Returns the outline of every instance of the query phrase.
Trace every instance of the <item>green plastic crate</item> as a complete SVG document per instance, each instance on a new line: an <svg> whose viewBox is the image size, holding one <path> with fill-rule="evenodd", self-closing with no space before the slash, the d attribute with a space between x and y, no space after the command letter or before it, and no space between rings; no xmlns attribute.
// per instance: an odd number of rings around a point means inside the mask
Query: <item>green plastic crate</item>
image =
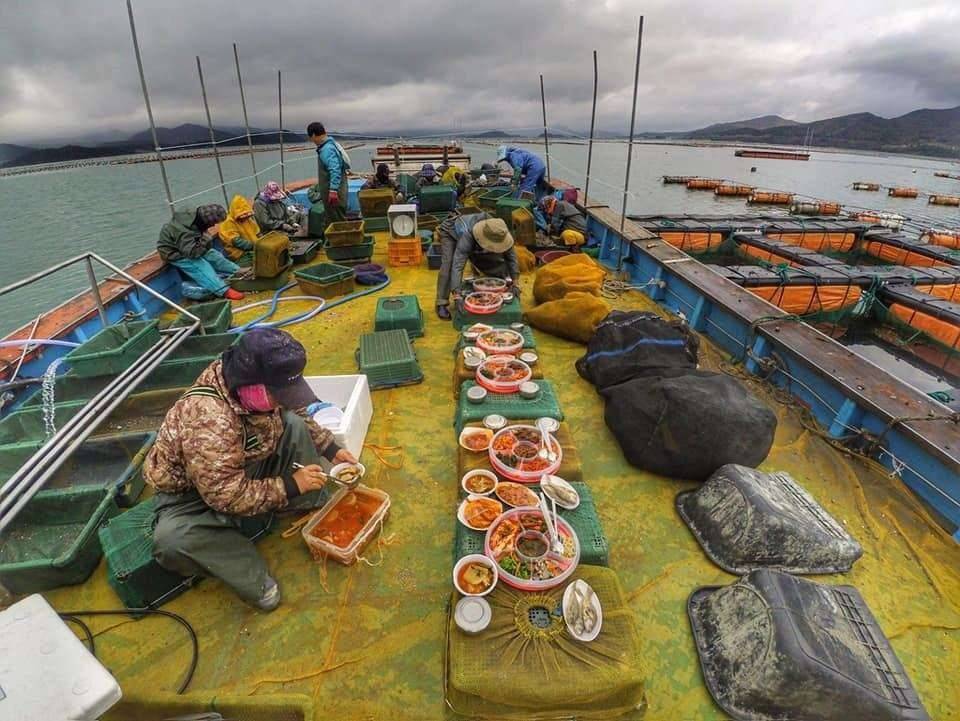
<svg viewBox="0 0 960 721"><path fill-rule="evenodd" d="M346 261L355 261L365 259L369 259L372 255L374 247L374 237L365 235L364 242L358 245L351 246L329 247L325 249L326 254L329 259L338 263Z"/></svg>
<svg viewBox="0 0 960 721"><path fill-rule="evenodd" d="M498 200L495 207L495 215L505 221L508 228L512 233L513 227L513 223L512 214L514 210L523 209L533 214L534 203L528 200L503 197Z"/></svg>
<svg viewBox="0 0 960 721"><path fill-rule="evenodd" d="M123 322L106 327L78 347L70 351L64 358L71 368L74 375L82 378L121 374L151 347L160 341L159 324L158 319L148 321Z"/></svg>
<svg viewBox="0 0 960 721"><path fill-rule="evenodd" d="M156 607L180 594L190 586L191 580L162 567L153 557L153 530L156 520L156 509L158 498L154 496L111 520L99 530L99 538L106 561L108 582L127 608L141 608Z"/></svg>
<svg viewBox="0 0 960 721"><path fill-rule="evenodd" d="M0 546L0 585L13 594L27 594L84 582L95 569L102 555L102 550L97 531L104 521L119 512L112 493L97 487L77 487L55 495L37 496L30 500L5 532L3 542Z"/></svg>
<svg viewBox="0 0 960 721"><path fill-rule="evenodd" d="M316 203L311 206L308 214L307 225L308 236L312 238L323 238L327 224L324 203Z"/></svg>
<svg viewBox="0 0 960 721"><path fill-rule="evenodd" d="M230 300L219 300L191 305L185 309L200 318L205 334L223 334L229 329L232 321L232 305ZM180 314L170 327L179 327L191 325L194 321L184 314Z"/></svg>
<svg viewBox="0 0 960 721"><path fill-rule="evenodd" d="M515 296L509 303L504 303L496 313L490 314L473 314L462 308L462 302L455 304L452 322L455 329L460 330L475 323L482 323L495 326L508 326L513 323L522 322L522 310L519 298Z"/></svg>
<svg viewBox="0 0 960 721"><path fill-rule="evenodd" d="M319 283L330 283L342 280L352 276L354 272L352 268L347 267L332 263L319 263L308 267L294 271L294 275L298 278L303 278L310 282Z"/></svg>
<svg viewBox="0 0 960 721"><path fill-rule="evenodd" d="M240 338L240 333L209 333L205 335L193 335L184 340L171 354L167 356L163 363L170 363L174 361L182 361L197 358L206 358L218 356L226 349L236 344Z"/></svg>
<svg viewBox="0 0 960 721"><path fill-rule="evenodd" d="M385 232L389 230L389 221L387 217L374 217L370 218L364 217L364 233Z"/></svg>
<svg viewBox="0 0 960 721"><path fill-rule="evenodd" d="M524 340L523 348L529 350L536 350L536 343L532 329L529 325L524 324L524 328L520 332ZM461 332L454 348L454 355L460 352L468 343ZM505 326L495 326L495 328L509 328ZM468 344L473 346L473 341Z"/></svg>
<svg viewBox="0 0 960 721"><path fill-rule="evenodd" d="M396 175L396 181L400 190L405 197L410 198L416 195L418 191L417 186L417 178L412 175L404 173Z"/></svg>
<svg viewBox="0 0 960 721"><path fill-rule="evenodd" d="M437 185L435 186L426 186L420 189L418 196L419 207L420 213L431 213L435 211L449 211L453 210L456 204L456 189L447 185Z"/></svg>
<svg viewBox="0 0 960 721"><path fill-rule="evenodd" d="M371 333L361 335L357 358L359 370L368 377L368 382L371 389L386 388L423 382L423 376L406 331L398 329Z"/></svg>
<svg viewBox="0 0 960 721"><path fill-rule="evenodd" d="M602 527L591 492L585 483L571 483L579 494L581 501L575 510L557 509L559 516L569 523L577 535L581 548L581 564L607 566L609 561L609 544ZM468 554L483 553L485 533L469 529L457 521L455 541L455 561ZM465 496L461 486L461 497ZM532 490L538 489L533 485Z"/></svg>
<svg viewBox="0 0 960 721"><path fill-rule="evenodd" d="M399 329L405 330L409 338L413 339L424 335L423 314L416 295L400 295L380 298L376 305L374 330L378 332Z"/></svg>
<svg viewBox="0 0 960 721"><path fill-rule="evenodd" d="M110 435L92 438L85 441L44 485L37 497L62 494L66 490L84 487L97 487L114 491L118 505L125 508L134 505L144 489L145 482L142 473L142 465L156 438L155 432ZM43 442L33 441L4 446L0 446L0 489L28 459L42 447Z"/></svg>
<svg viewBox="0 0 960 721"><path fill-rule="evenodd" d="M550 380L539 380L535 382L540 386L540 392L537 398L528 400L523 398L517 393L500 394L496 393L488 393L484 401L476 404L467 400L466 391L477 383L473 381L465 381L461 386L454 417L454 425L458 435L467 423L480 421L489 414L499 414L510 420L518 420L534 418L549 417L560 421L564 420L555 387Z"/></svg>
<svg viewBox="0 0 960 721"><path fill-rule="evenodd" d="M107 567L107 580L128 609L155 608L174 598L198 581L198 577L186 578L159 565L153 557L153 531L156 521L158 497L154 496L111 520L98 531ZM255 542L270 530L272 515L244 518L239 531Z"/></svg>
<svg viewBox="0 0 960 721"><path fill-rule="evenodd" d="M488 189L477 197L477 201L481 209L491 211L495 211L497 203L500 199L511 194L511 188L506 187L497 187Z"/></svg>
<svg viewBox="0 0 960 721"><path fill-rule="evenodd" d="M318 254L321 244L318 240L291 240L289 248L289 252L291 260L294 264L299 265L308 263L315 259Z"/></svg>
<svg viewBox="0 0 960 721"><path fill-rule="evenodd" d="M325 230L324 236L326 241L326 247L351 246L357 245L363 242L364 234L364 220L348 221L336 222L329 224Z"/></svg>

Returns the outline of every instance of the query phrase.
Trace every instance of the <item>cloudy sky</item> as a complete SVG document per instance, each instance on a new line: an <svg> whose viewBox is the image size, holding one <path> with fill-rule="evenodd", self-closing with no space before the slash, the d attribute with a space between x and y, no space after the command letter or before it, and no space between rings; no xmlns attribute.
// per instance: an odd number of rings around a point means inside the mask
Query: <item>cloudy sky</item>
<svg viewBox="0 0 960 721"><path fill-rule="evenodd" d="M865 110L889 117L918 108L960 106L959 2L866 0L789 2L653 0L646 2L615 0L431 0L275 3L264 0L133 0L155 116L161 126L204 121L194 56L201 55L215 124L228 125L242 122L231 44L238 42L252 124L276 126L276 70L283 69L285 126L298 129L311 119L322 119L329 127L365 131L406 128L528 128L541 123L538 74L545 76L550 126L589 127L593 48L600 54L599 128L622 131L628 125L638 16L645 15L638 107L638 130L679 130L769 113L805 121ZM143 129L146 123L123 0L0 0L0 143L78 137L95 131Z"/></svg>

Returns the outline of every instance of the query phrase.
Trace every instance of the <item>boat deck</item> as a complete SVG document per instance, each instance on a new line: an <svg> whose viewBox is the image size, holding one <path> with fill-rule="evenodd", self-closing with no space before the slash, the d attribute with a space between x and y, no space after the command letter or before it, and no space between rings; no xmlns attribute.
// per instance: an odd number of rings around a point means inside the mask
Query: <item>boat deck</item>
<svg viewBox="0 0 960 721"><path fill-rule="evenodd" d="M414 293L425 311L426 335L414 344L426 380L420 385L373 392L374 416L366 442L404 450L405 460L400 470L385 468L368 448L361 459L368 467L368 483L390 493L393 504L380 549L370 547L367 562L348 567L314 563L299 535L272 534L259 545L282 588L283 604L273 614L261 614L245 606L217 581L207 580L164 607L188 618L199 635L200 661L187 696L203 702L242 696L251 702L311 700L314 719L452 719L444 700L443 663L447 606L450 596L458 485L452 387L454 330L431 312L436 274L423 266L415 269L389 269L392 281L385 293ZM930 518L913 495L883 468L838 451L819 435L796 407L749 381L780 417L775 445L762 469L788 471L861 542L865 554L848 575L816 578L829 583L850 583L860 590L897 651L932 719L960 718L960 689L956 682L956 662L960 655L960 546ZM647 683L647 719L725 719L704 686L686 615L686 598L698 586L730 583L734 579L708 560L674 510L674 495L692 486L629 467L604 423L602 401L573 368L583 347L536 331L545 376L555 383L610 545L609 565L618 575L637 619ZM99 657L123 685L128 710L171 696L189 663L189 643L182 629L164 620L91 619ZM309 349L308 375L354 373L357 334L372 330L376 294L337 307L291 330ZM45 594L58 610L120 608L101 565L86 584ZM633 291L612 304L622 308L656 308L647 297ZM704 340L703 366L728 370L721 353ZM308 309L308 304L288 303L282 316ZM379 241L374 259L386 265L386 244ZM530 303L532 277L523 278L523 301ZM155 718L117 711L107 719ZM295 718L264 713L242 718Z"/></svg>

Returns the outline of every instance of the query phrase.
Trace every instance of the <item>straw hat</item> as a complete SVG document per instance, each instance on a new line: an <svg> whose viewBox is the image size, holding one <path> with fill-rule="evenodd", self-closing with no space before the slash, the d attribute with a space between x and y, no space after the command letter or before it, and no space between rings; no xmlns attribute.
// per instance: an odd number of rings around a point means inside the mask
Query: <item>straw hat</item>
<svg viewBox="0 0 960 721"><path fill-rule="evenodd" d="M505 222L498 217L477 222L473 227L472 231L475 239L483 250L493 253L504 253L514 246L514 239L510 233Z"/></svg>

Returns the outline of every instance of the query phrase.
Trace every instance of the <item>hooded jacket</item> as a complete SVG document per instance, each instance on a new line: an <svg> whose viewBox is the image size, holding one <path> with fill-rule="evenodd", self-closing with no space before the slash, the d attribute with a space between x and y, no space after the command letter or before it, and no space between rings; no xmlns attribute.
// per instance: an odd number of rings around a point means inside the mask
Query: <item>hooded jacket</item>
<svg viewBox="0 0 960 721"><path fill-rule="evenodd" d="M196 224L196 209L176 211L171 220L161 227L157 248L158 253L165 262L187 259L195 259L200 257L212 248L212 238L205 236Z"/></svg>
<svg viewBox="0 0 960 721"><path fill-rule="evenodd" d="M288 223L288 207L283 200L277 200L269 201L265 199L258 194L254 202L253 207L256 221L262 232L268 232L280 229L282 225Z"/></svg>
<svg viewBox="0 0 960 721"><path fill-rule="evenodd" d="M537 155L524 149L511 146L507 148L505 159L508 164L517 172L524 176L534 176L538 175L546 170L546 166L543 160Z"/></svg>
<svg viewBox="0 0 960 721"><path fill-rule="evenodd" d="M195 488L206 504L216 511L237 516L251 516L285 507L290 499L299 494L292 477L248 478L244 467L274 455L284 427L281 412L277 409L267 413L254 413L247 410L230 394L222 370L222 362L219 358L204 370L188 393L170 408L158 432L157 438L143 465L144 479L159 492L181 495ZM331 432L305 417L305 422L317 449L325 457L337 449Z"/></svg>
<svg viewBox="0 0 960 721"><path fill-rule="evenodd" d="M242 195L236 195L231 201L227 217L219 226L219 235L224 247L224 254L233 261L239 259L245 251L252 250L254 246L254 242L260 234L260 228L256 220L253 216L254 211L249 202Z"/></svg>

